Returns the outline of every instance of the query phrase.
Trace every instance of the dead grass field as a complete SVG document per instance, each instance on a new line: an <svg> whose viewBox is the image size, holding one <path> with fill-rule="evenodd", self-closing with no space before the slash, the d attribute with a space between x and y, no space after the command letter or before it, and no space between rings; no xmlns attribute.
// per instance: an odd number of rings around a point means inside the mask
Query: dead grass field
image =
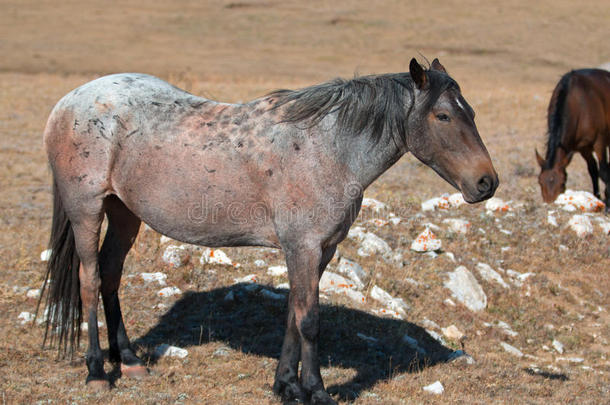
<svg viewBox="0 0 610 405"><path fill-rule="evenodd" d="M483 206L463 206L455 211L418 216L421 201L454 190L412 157L407 155L368 190L367 195L385 202L405 219L400 225L371 229L404 255L404 267L394 266L376 257L360 258L353 240L344 241L338 250L378 277L375 282L395 296L402 297L412 308L405 322L378 317L335 295L322 301L322 371L328 391L341 403L369 404L428 403L550 403L599 404L610 402L610 296L610 237L598 231L582 240L565 226L570 214L558 213L560 228L546 223L548 209L539 196L534 148L544 149L545 117L549 96L559 77L569 69L594 66L610 61L610 5L597 1L391 1L139 1L117 2L0 0L0 402L5 403L149 403L265 404L278 402L270 392L283 331L284 307L258 296L227 307L221 301L236 277L256 272L264 285L280 282L252 264L259 257L271 265L282 264L282 253L259 249L226 249L243 267L233 270L193 263L171 272L162 262L159 235L142 231L126 263L122 299L128 333L144 356L159 343L172 343L190 350L188 358L151 361L151 378L138 382L118 378L111 393L93 394L84 389L86 370L81 356L73 363L55 358L55 350L41 349L42 327L19 324L18 313L35 310L36 301L12 287L40 287L44 266L38 255L46 248L51 222L50 178L40 136L50 109L67 91L103 74L128 71L152 73L196 94L225 101L247 100L278 88L296 88L341 76L407 70L410 57L439 58L459 84L477 114L476 122L502 181L496 196L521 205L512 216L486 215ZM477 262L534 274L525 287L506 289L482 281L489 300L487 310L474 314L463 306L449 307L442 303L450 294L442 285L447 273L461 263L473 271ZM464 348L477 364L442 363L413 368L408 362L410 349L400 342L405 333L425 339L421 323L425 317L444 327L453 324L468 335ZM467 218L475 231L463 236L440 231L444 250L455 253L457 264L442 255L435 259L409 251L409 245L427 222L439 224L446 216ZM161 300L135 275L145 271L167 271L168 282L186 293L168 301L166 309L153 309ZM577 156L569 168L568 189L591 190L585 164ZM557 360L558 354L544 349L555 338L565 345L564 357L582 357L582 364ZM502 320L519 333L512 338L482 324ZM533 358L513 358L498 345L504 340ZM446 387L439 397L422 392L422 387L438 380ZM358 332L381 339L381 347L373 350L354 334ZM449 349L461 348L460 342L447 342ZM407 277L422 283L417 287L405 281Z"/></svg>

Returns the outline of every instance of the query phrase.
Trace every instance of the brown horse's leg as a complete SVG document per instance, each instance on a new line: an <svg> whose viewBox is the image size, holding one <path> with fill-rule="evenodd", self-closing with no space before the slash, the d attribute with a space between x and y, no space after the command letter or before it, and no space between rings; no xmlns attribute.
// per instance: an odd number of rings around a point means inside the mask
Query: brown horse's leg
<svg viewBox="0 0 610 405"><path fill-rule="evenodd" d="M121 370L123 375L136 378L147 375L147 370L143 363L135 354L129 343L122 317L118 293L124 260L134 242L138 232L141 221L115 196L108 196L104 202L104 206L108 219L108 229L100 253L100 272L102 283L101 289L108 330L109 348L109 359L114 362L121 363Z"/></svg>
<svg viewBox="0 0 610 405"><path fill-rule="evenodd" d="M581 154L587 163L587 167L592 181L593 187L593 194L598 198L600 198L599 189L598 172L598 168L597 163L594 158L592 151L588 151L584 152L581 152Z"/></svg>
<svg viewBox="0 0 610 405"><path fill-rule="evenodd" d="M87 385L95 389L109 389L109 382L103 366L103 356L99 342L97 319L97 311L100 288L100 279L98 265L98 248L100 229L103 216L100 201L99 207L86 207L87 215L82 211L71 220L74 233L76 248L81 261L79 271L80 289L83 317L88 323L89 346L86 355L86 362L88 370Z"/></svg>
<svg viewBox="0 0 610 405"><path fill-rule="evenodd" d="M610 213L610 169L608 152L608 148L610 145L604 145L603 142L598 142L595 147L596 149L595 151L598 158L599 164L599 173L601 178L605 185L605 197L606 211Z"/></svg>
<svg viewBox="0 0 610 405"><path fill-rule="evenodd" d="M287 327L283 342L281 354L276 371L275 380L273 388L274 393L281 396L284 401L289 401L295 399L305 402L305 395L302 390L298 380L298 366L301 356L301 342L298 328L296 324L295 307L293 300L294 294L289 294L289 309L287 323ZM336 245L323 250L322 257L318 271L320 277L336 251Z"/></svg>

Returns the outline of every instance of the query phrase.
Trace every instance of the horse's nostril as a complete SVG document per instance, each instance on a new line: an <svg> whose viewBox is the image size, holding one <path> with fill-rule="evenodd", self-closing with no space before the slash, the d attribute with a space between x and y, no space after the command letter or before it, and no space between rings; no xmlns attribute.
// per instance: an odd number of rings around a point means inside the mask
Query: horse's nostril
<svg viewBox="0 0 610 405"><path fill-rule="evenodd" d="M481 178L477 184L477 190L481 193L486 193L490 191L492 187L493 183L493 179L488 175L486 175Z"/></svg>

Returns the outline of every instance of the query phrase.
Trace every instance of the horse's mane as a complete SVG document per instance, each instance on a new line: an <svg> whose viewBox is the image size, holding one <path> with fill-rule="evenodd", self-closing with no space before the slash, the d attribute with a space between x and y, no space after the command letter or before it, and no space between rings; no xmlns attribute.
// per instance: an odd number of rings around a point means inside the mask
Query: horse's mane
<svg viewBox="0 0 610 405"><path fill-rule="evenodd" d="M547 148L545 162L548 169L553 166L557 150L560 147L564 124L567 119L564 115L565 111L565 101L567 96L569 83L574 71L571 71L563 76L555 88L551 97L548 109L548 114L547 118L548 122L548 131Z"/></svg>
<svg viewBox="0 0 610 405"><path fill-rule="evenodd" d="M350 80L338 78L328 82L297 90L278 90L269 95L277 97L276 108L285 105L282 118L286 122L296 123L307 121L312 125L319 123L328 114L337 113L337 125L343 131L356 135L370 128L373 139L378 141L384 130L391 130L394 139L399 139L401 143L405 143L409 116L413 108L414 84L408 72L357 77ZM456 83L446 75L429 74L430 85L425 102L431 105L445 89Z"/></svg>

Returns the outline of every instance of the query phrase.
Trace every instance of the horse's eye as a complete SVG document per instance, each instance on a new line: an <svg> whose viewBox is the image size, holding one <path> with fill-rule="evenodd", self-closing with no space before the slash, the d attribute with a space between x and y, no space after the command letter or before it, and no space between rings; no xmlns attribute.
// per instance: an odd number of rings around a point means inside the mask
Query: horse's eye
<svg viewBox="0 0 610 405"><path fill-rule="evenodd" d="M441 121L447 122L450 121L450 117L446 114L442 113L440 113L436 115L436 118Z"/></svg>

